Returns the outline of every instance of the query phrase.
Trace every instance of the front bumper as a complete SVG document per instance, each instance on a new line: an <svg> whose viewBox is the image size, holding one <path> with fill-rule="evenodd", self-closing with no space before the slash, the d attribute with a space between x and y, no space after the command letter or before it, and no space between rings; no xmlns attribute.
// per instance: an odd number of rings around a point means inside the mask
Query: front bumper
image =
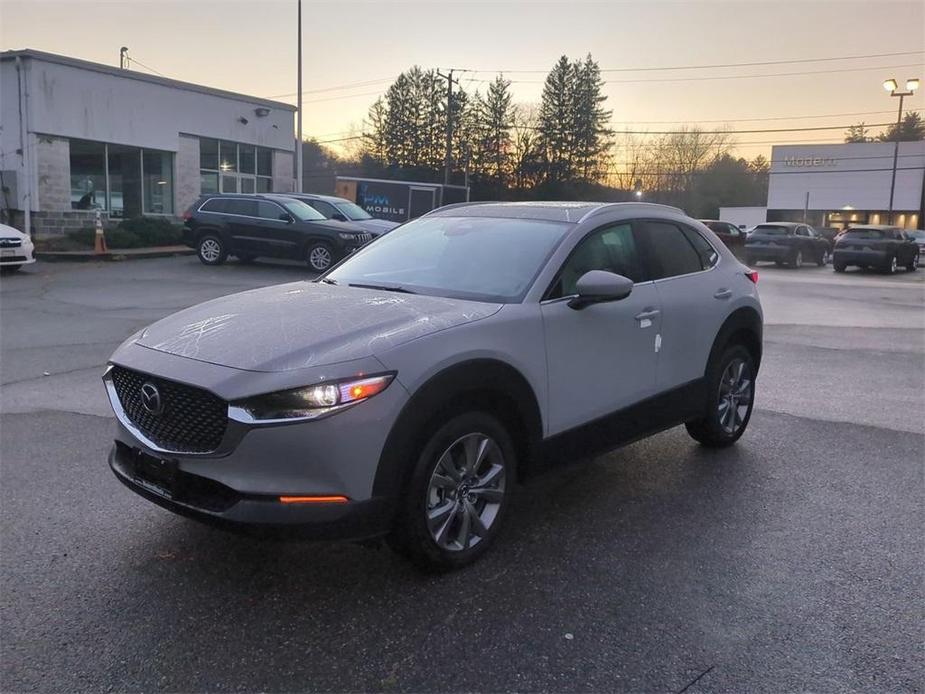
<svg viewBox="0 0 925 694"><path fill-rule="evenodd" d="M118 480L140 496L168 510L223 529L246 533L303 537L309 539L367 539L385 534L390 526L394 507L390 500L380 497L342 503L285 504L275 496L240 493L209 478L182 471L175 460L157 458L117 440L109 453L109 465Z"/></svg>
<svg viewBox="0 0 925 694"><path fill-rule="evenodd" d="M392 424L407 401L407 393L397 380L376 396L327 417L281 424L247 423L229 417L227 431L218 448L206 453L165 450L145 436L122 408L108 372L104 379L117 422L115 445L110 455L110 465L118 478L133 491L167 509L205 521L236 528L289 528L309 537L361 538L384 534L389 528L394 500L373 496L380 459ZM319 381L312 368L293 376L293 372L245 372L169 355L130 345L117 352L123 367L210 391L229 402L259 392L270 392L296 384L279 382L278 378L301 379L306 384ZM324 367L325 378L335 380L360 371L373 372L372 363L345 362L337 367ZM281 503L282 496L346 496L347 503ZM156 467L170 470L170 484L158 484Z"/></svg>
<svg viewBox="0 0 925 694"><path fill-rule="evenodd" d="M886 251L853 249L849 250L836 248L833 254L833 262L848 265L870 265L877 266L889 264L889 255Z"/></svg>
<svg viewBox="0 0 925 694"><path fill-rule="evenodd" d="M0 266L25 265L35 263L34 252L34 246L30 243L27 245L23 245L15 247L0 247Z"/></svg>

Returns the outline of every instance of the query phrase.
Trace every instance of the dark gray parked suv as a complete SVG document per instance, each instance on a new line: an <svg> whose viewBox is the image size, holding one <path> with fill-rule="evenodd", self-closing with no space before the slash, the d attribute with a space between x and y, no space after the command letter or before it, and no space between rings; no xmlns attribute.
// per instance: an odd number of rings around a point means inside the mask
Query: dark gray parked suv
<svg viewBox="0 0 925 694"><path fill-rule="evenodd" d="M320 279L274 286L216 299L172 315L135 334L114 353L104 379L119 424L109 462L116 476L133 491L172 511L234 528L295 528L315 536L361 538L385 535L394 547L421 564L448 569L470 563L490 545L502 526L516 479L547 458L604 450L682 423L705 446L733 444L748 427L762 352L762 313L757 292L757 274L742 265L708 228L674 208L642 204L549 203L446 206L404 225L352 255Z"/></svg>

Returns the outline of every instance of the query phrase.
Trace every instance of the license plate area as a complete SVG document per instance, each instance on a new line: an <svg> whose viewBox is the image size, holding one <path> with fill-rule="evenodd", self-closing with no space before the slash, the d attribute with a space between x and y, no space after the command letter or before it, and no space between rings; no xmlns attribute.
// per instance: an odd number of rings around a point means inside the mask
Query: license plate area
<svg viewBox="0 0 925 694"><path fill-rule="evenodd" d="M162 496L173 499L176 491L178 461L173 460L156 458L141 451L135 451L133 461L133 478L140 485Z"/></svg>
<svg viewBox="0 0 925 694"><path fill-rule="evenodd" d="M0 249L0 256L15 256L17 252L16 249Z"/></svg>

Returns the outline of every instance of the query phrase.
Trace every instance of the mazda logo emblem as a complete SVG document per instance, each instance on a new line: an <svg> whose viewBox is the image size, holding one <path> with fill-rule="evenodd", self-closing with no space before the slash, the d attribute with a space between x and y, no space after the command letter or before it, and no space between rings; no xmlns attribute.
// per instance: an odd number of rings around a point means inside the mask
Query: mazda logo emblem
<svg viewBox="0 0 925 694"><path fill-rule="evenodd" d="M149 413L153 415L160 415L163 411L163 404L160 393L156 386L150 382L146 382L141 387L141 400L143 408Z"/></svg>

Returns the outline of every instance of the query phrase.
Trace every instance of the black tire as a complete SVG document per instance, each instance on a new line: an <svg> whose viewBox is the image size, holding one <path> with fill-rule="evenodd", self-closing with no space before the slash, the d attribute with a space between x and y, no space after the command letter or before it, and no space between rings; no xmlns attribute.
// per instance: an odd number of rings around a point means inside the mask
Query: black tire
<svg viewBox="0 0 925 694"><path fill-rule="evenodd" d="M788 263L791 268L796 269L802 267L803 261L803 257L802 250L798 249L791 256Z"/></svg>
<svg viewBox="0 0 925 694"><path fill-rule="evenodd" d="M397 552L410 560L421 569L440 572L460 568L473 562L489 549L501 528L512 496L517 462L514 445L504 426L495 417L480 411L470 411L456 416L437 428L427 439L421 450L401 498L394 526L387 539L390 546ZM452 499L434 497L442 492L431 485L436 469L442 459L463 440L476 436L483 436L496 443L495 453L485 457L484 465L503 467L500 494L484 536L480 536L469 546L468 535L465 545L452 549L441 546L431 531L427 520L428 508L432 511L447 504L460 504L483 504L481 497L472 503L472 492L460 491L460 487L445 493L453 495ZM464 510L458 514L455 510L446 515L445 537L455 537L464 531L460 526L464 521L473 529L472 521L463 519ZM489 511L486 500L482 513ZM435 534L440 535L439 529L435 526ZM465 477L458 484L466 484ZM450 455L450 460L458 460Z"/></svg>
<svg viewBox="0 0 925 694"><path fill-rule="evenodd" d="M249 254L236 254L238 261L243 264L249 264L255 262L256 256Z"/></svg>
<svg viewBox="0 0 925 694"><path fill-rule="evenodd" d="M842 273L846 271L847 266L844 262L833 261L833 269L835 272Z"/></svg>
<svg viewBox="0 0 925 694"><path fill-rule="evenodd" d="M197 253L201 262L205 265L210 266L216 266L224 263L227 258L228 253L224 243L218 235L212 234L206 234L199 238L197 245Z"/></svg>
<svg viewBox="0 0 925 694"><path fill-rule="evenodd" d="M306 263L311 270L318 272L325 272L334 262L334 254L333 247L329 243L322 241L310 242L306 249L305 256Z"/></svg>
<svg viewBox="0 0 925 694"><path fill-rule="evenodd" d="M906 266L906 270L909 272L914 272L917 270L920 257L917 252Z"/></svg>
<svg viewBox="0 0 925 694"><path fill-rule="evenodd" d="M886 274L894 274L898 267L898 262L895 254L888 259L887 263L882 266L881 271Z"/></svg>
<svg viewBox="0 0 925 694"><path fill-rule="evenodd" d="M710 365L707 375L707 401L704 406L704 416L700 419L687 423L686 428L691 437L706 447L725 447L733 444L740 438L747 428L753 408L755 392L755 365L751 354L743 345L732 345L725 350L715 362ZM747 372L743 372L750 380L750 388L746 411L738 424L732 422L735 428L730 432L722 422L720 412L722 379L731 365L742 362Z"/></svg>
<svg viewBox="0 0 925 694"><path fill-rule="evenodd" d="M829 261L830 254L828 250L823 250L822 254L819 257L816 262L818 267L823 267L827 265Z"/></svg>

